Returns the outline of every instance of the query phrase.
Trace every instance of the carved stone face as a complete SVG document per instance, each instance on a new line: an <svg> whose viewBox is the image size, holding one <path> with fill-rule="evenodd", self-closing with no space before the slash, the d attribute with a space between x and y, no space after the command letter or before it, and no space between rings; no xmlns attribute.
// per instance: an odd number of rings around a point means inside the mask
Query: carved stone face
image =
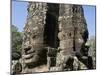
<svg viewBox="0 0 100 75"><path fill-rule="evenodd" d="M43 49L44 47L43 48L44 44L43 46L44 41L43 43L44 37L43 39L44 33L44 27L46 12L46 4L44 3L29 3L28 12L28 16L26 24L24 28L24 32L23 45L23 52L22 50L23 58L22 56L23 60L23 63L27 65L27 66L31 65L29 66L37 66L43 63L46 63L44 62L46 59L46 51Z"/></svg>
<svg viewBox="0 0 100 75"><path fill-rule="evenodd" d="M43 48L43 43L41 35L41 32L40 32L36 30L38 32L33 33L35 32L29 33L24 33L23 44L23 55L24 63L27 65L36 66L41 63L41 60L45 59L43 57L45 56L42 54L45 54Z"/></svg>

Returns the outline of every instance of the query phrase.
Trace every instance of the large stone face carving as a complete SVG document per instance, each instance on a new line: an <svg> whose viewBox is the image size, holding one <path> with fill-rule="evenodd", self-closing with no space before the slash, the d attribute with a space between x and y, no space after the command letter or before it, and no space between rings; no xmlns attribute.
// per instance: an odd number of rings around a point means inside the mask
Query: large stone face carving
<svg viewBox="0 0 100 75"><path fill-rule="evenodd" d="M26 65L24 66L30 68L38 65L42 63L45 63L46 60L44 56L46 53L43 48L44 48L43 41L44 40L43 36L44 32L44 28L46 13L46 3L29 3L28 10L29 15L28 13L28 15L27 22L24 28L23 44L23 49L22 53L23 57L22 55L23 63Z"/></svg>
<svg viewBox="0 0 100 75"><path fill-rule="evenodd" d="M86 22L85 20L82 6L78 5L66 5L60 4L59 9L59 20L58 18L59 22L59 30L58 37L60 41L59 42L59 47L61 51L60 52L58 55L57 62L58 60L57 66L62 65L64 62L64 60L66 64L68 60L74 58L74 56L78 55L80 55L78 56L83 55L82 50L81 52L82 48L84 48L86 41L88 37L88 34Z"/></svg>
<svg viewBox="0 0 100 75"><path fill-rule="evenodd" d="M23 45L22 44L23 49L22 52L23 72L25 73L40 72L39 70L37 71L33 69L40 66L40 65L47 64L45 67L46 69L41 72L48 71L54 71L71 70L79 70L79 64L84 64L85 66L84 68L80 68L81 69L87 69L87 66L80 60L78 59L82 59L82 56L84 56L84 50L83 50L88 37L88 32L86 22L85 20L82 6L78 5L66 5L62 4L44 3L34 3L30 2L28 8L28 15L26 24L24 28ZM55 65L53 64L52 68L50 70L50 64L54 63L55 63ZM53 51L56 52L55 55L53 55ZM46 66L49 66L49 69L47 69L48 67ZM55 69L53 70L53 68L57 68ZM50 49L52 51L49 51ZM72 66L75 65L75 67ZM48 49L49 47L49 50Z"/></svg>

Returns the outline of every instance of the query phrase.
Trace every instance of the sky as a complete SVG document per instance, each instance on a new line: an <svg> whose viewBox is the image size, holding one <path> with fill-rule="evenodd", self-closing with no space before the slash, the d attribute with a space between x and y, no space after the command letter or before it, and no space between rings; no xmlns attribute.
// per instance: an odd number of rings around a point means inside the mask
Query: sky
<svg viewBox="0 0 100 75"><path fill-rule="evenodd" d="M22 2L16 1L12 1L12 25L14 25L20 30L18 31L23 31L23 29L25 25L27 17L27 8L28 2ZM96 24L95 26L96 22L96 18L95 20L96 16L96 11L95 6L83 5L85 19L86 19L88 29L89 33L89 37L94 36L95 36L95 30Z"/></svg>

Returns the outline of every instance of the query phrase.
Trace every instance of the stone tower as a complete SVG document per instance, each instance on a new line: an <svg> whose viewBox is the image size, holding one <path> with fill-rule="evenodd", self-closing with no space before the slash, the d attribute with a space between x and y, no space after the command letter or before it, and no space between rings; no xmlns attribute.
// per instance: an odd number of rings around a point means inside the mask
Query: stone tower
<svg viewBox="0 0 100 75"><path fill-rule="evenodd" d="M70 60L74 57L80 56L79 57L83 56L83 51L82 51L85 46L86 40L87 42L88 34L88 33L86 21L84 17L84 13L83 9L81 5L68 5L60 4L59 7L59 19L58 17L59 25L59 30L58 34L59 42L59 46L60 51L58 54L57 62L58 60L57 66L62 65L64 64L62 63L67 63L65 62L69 60L70 57ZM74 60L73 59L72 64L71 61L68 65L68 62L66 66L70 67L72 71L73 69L71 68L71 64L73 65Z"/></svg>
<svg viewBox="0 0 100 75"><path fill-rule="evenodd" d="M58 68L60 68L60 70L73 70L73 64L75 62L74 58L76 58L77 59L78 67L80 62L86 66L88 68L86 64L84 63L88 63L88 60L85 60L86 62L81 61L83 56L89 57L85 55L84 54L85 43L86 43L88 37L88 33L86 21L84 17L84 13L83 9L81 5L73 5L48 3L36 3L30 2L28 6L28 14L26 24L24 28L23 44L22 47L23 47L22 54L22 58L23 72L26 73L39 72L50 71L46 65L49 62L49 64L55 63L53 66L53 67ZM42 65L44 65L45 63L45 70L41 71L37 70L39 71L35 70ZM48 51L47 47L49 47L51 51L51 53L49 53L49 57L50 57L49 61L48 60ZM53 56L54 52L56 52L56 55ZM73 63L70 65L68 63L67 62ZM55 58L55 61L53 61L53 60ZM87 68L82 68L85 69ZM51 59L51 57L53 58ZM59 71L58 69L57 71ZM78 71L78 68L77 69Z"/></svg>

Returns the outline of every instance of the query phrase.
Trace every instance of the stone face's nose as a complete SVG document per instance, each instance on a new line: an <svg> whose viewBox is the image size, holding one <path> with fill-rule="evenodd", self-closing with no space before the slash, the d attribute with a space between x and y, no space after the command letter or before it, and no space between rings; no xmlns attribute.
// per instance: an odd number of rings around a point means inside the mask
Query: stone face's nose
<svg viewBox="0 0 100 75"><path fill-rule="evenodd" d="M31 50L32 47L31 46L29 41L26 41L24 44L24 48L23 46L24 49L25 54L26 53Z"/></svg>

